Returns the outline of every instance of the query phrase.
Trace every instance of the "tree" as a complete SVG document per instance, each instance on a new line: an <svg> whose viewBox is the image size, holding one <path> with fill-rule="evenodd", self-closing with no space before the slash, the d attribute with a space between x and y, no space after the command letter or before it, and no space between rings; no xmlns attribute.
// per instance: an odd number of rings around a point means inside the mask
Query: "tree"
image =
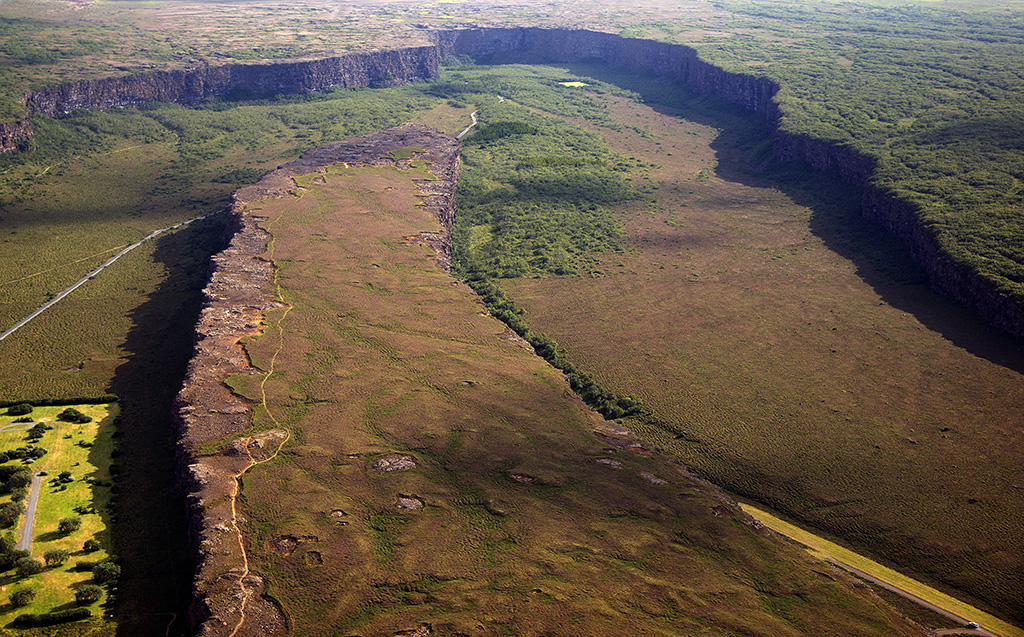
<svg viewBox="0 0 1024 637"><path fill-rule="evenodd" d="M87 553L95 552L101 548L101 547L98 541L94 539L89 539L84 542L83 547L83 551Z"/></svg>
<svg viewBox="0 0 1024 637"><path fill-rule="evenodd" d="M7 481L8 488L22 487L26 487L32 482L32 476L31 472L25 469L21 469L10 476Z"/></svg>
<svg viewBox="0 0 1024 637"><path fill-rule="evenodd" d="M78 530L81 526L82 522L81 518L77 516L71 516L73 517L61 518L58 523L58 530L61 534L66 535Z"/></svg>
<svg viewBox="0 0 1024 637"><path fill-rule="evenodd" d="M23 502L8 502L0 506L0 527L11 527L16 521L24 510L24 506Z"/></svg>
<svg viewBox="0 0 1024 637"><path fill-rule="evenodd" d="M35 598L36 594L35 590L27 587L19 587L10 593L10 602L13 607L22 607L27 605Z"/></svg>
<svg viewBox="0 0 1024 637"><path fill-rule="evenodd" d="M44 553L44 559L47 565L51 567L58 566L64 563L70 556L70 551L63 549L53 549Z"/></svg>
<svg viewBox="0 0 1024 637"><path fill-rule="evenodd" d="M43 563L38 560L33 559L29 557L24 557L17 560L15 567L16 572L19 577L27 577L41 572L45 569Z"/></svg>
<svg viewBox="0 0 1024 637"><path fill-rule="evenodd" d="M26 403L21 403L9 407L7 413L8 415L13 416L22 416L31 413L33 410L33 405Z"/></svg>
<svg viewBox="0 0 1024 637"><path fill-rule="evenodd" d="M100 600L103 594L103 590L100 586L93 584L84 584L75 591L75 598L77 603L81 605L86 605L94 603Z"/></svg>
<svg viewBox="0 0 1024 637"><path fill-rule="evenodd" d="M111 561L104 561L95 565L92 570L94 580L101 583L108 582L116 579L120 576L121 570L118 565Z"/></svg>

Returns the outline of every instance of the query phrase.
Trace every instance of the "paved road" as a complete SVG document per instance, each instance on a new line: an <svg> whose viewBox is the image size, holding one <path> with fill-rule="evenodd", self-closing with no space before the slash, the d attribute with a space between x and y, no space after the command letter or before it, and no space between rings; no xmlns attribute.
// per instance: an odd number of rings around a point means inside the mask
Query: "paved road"
<svg viewBox="0 0 1024 637"><path fill-rule="evenodd" d="M206 218L217 213L209 213L180 223L154 231L139 241L125 248L74 284L61 292L52 299L0 335L1 341L54 305L118 260L123 256L141 245L165 232L185 226L195 221Z"/></svg>
<svg viewBox="0 0 1024 637"><path fill-rule="evenodd" d="M39 494L41 490L42 477L37 473L32 476L30 491L26 506L25 520L21 529L19 539L15 547L16 550L31 550L34 521Z"/></svg>
<svg viewBox="0 0 1024 637"><path fill-rule="evenodd" d="M888 583L861 570L830 557L826 557L827 561L862 578L904 597L918 604L965 626L971 620L957 615L917 596L910 592ZM999 635L983 628L972 629L963 628L935 631L936 635L970 634L988 637L1000 637Z"/></svg>
<svg viewBox="0 0 1024 637"><path fill-rule="evenodd" d="M472 124L469 126L456 136L456 139L460 139L467 133L468 133L471 128L477 124L477 120L476 115L479 111L475 111L471 114Z"/></svg>

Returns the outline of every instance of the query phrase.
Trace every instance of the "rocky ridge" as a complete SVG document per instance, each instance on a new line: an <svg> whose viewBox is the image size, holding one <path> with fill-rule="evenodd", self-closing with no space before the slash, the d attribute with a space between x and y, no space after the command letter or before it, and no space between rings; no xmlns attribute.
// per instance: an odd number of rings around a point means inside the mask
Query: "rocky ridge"
<svg viewBox="0 0 1024 637"><path fill-rule="evenodd" d="M230 210L235 232L228 247L213 258L211 279L205 290L206 301L197 325L194 350L182 389L175 402L179 480L187 496L190 515L190 539L196 559L190 620L198 635L283 635L287 624L276 607L261 596L264 586L262 579L248 571L241 528L245 523L233 509L239 476L253 464L272 456L288 436L279 429L233 438L250 427L252 403L232 392L224 380L233 375L262 375L266 372L253 366L239 340L263 332L265 312L284 307L272 297L273 264L264 258L270 234L258 227L262 219L247 213L246 206L264 199L293 197L294 177L323 171L338 162L353 166L408 165L409 159L394 160L388 153L409 146L424 148L414 159L428 161L436 180L418 182L427 209L441 222L445 232L424 239L434 246L441 268L450 263L450 232L454 214L453 196L459 168L457 140L423 125L407 124L373 134L320 147L264 176L258 183L235 192Z"/></svg>

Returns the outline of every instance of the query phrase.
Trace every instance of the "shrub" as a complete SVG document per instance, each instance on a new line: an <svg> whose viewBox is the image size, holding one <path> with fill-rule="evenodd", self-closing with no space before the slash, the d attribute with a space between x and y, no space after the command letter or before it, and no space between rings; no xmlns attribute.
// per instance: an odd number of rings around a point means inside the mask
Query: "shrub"
<svg viewBox="0 0 1024 637"><path fill-rule="evenodd" d="M69 407L61 412L57 417L58 420L80 424L84 424L92 421L92 418L86 415L74 408Z"/></svg>
<svg viewBox="0 0 1024 637"><path fill-rule="evenodd" d="M24 509L24 504L21 502L8 502L0 506L0 527L6 528L12 526L20 516Z"/></svg>
<svg viewBox="0 0 1024 637"><path fill-rule="evenodd" d="M9 597L11 605L15 607L22 607L28 605L36 596L35 590L27 587L19 587L12 592Z"/></svg>
<svg viewBox="0 0 1024 637"><path fill-rule="evenodd" d="M15 567L16 572L19 577L27 577L41 572L45 569L43 563L38 560L33 559L29 557L23 557L16 560Z"/></svg>
<svg viewBox="0 0 1024 637"><path fill-rule="evenodd" d="M7 415L14 416L23 416L32 412L33 410L33 405L26 403L21 403L9 407L7 411Z"/></svg>
<svg viewBox="0 0 1024 637"><path fill-rule="evenodd" d="M111 561L104 561L93 566L92 570L94 580L101 583L108 582L116 579L120 576L121 570L118 565Z"/></svg>
<svg viewBox="0 0 1024 637"><path fill-rule="evenodd" d="M83 547L83 551L87 553L95 552L101 548L101 547L98 541L94 539L89 539L84 542Z"/></svg>
<svg viewBox="0 0 1024 637"><path fill-rule="evenodd" d="M70 556L70 551L63 549L53 549L44 553L44 559L47 565L51 567L58 566L64 563Z"/></svg>
<svg viewBox="0 0 1024 637"><path fill-rule="evenodd" d="M103 590L100 586L93 584L86 584L79 587L75 592L75 599L78 604L82 605L86 605L94 603L100 600L103 595Z"/></svg>
<svg viewBox="0 0 1024 637"><path fill-rule="evenodd" d="M82 522L81 518L77 516L72 516L74 517L61 518L58 523L58 530L61 534L66 535L78 530L81 526Z"/></svg>
<svg viewBox="0 0 1024 637"><path fill-rule="evenodd" d="M63 611L41 614L27 614L21 615L14 620L13 625L20 627L34 627L49 626L72 621L89 618L93 615L90 610L86 608L76 608Z"/></svg>
<svg viewBox="0 0 1024 637"><path fill-rule="evenodd" d="M32 482L32 475L30 471L26 469L21 469L9 476L6 482L9 489L20 487L26 487Z"/></svg>

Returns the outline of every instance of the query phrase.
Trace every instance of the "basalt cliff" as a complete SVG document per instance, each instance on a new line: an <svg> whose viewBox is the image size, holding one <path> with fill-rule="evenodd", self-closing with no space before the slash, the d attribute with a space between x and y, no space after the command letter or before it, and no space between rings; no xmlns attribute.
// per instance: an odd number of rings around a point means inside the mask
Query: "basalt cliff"
<svg viewBox="0 0 1024 637"><path fill-rule="evenodd" d="M926 269L935 290L968 306L993 325L1018 338L1024 338L1024 307L961 264L943 255L932 233L919 222L914 206L870 185L875 161L847 147L784 132L780 127L779 111L773 99L780 87L769 79L726 71L700 59L695 49L682 45L627 38L594 31L530 28L480 28L427 32L435 45L298 62L213 66L187 71L170 71L77 82L25 94L22 99L31 111L57 118L78 109L104 109L137 106L153 100L191 105L205 99L239 93L251 95L305 93L339 87L371 86L437 77L439 62L451 54L468 55L488 63L533 63L595 61L670 78L700 93L711 93L762 115L775 132L774 154L781 159L803 161L815 169L833 172L863 189L863 214L901 237L916 260ZM0 124L0 153L28 147L32 131L28 120Z"/></svg>
<svg viewBox="0 0 1024 637"><path fill-rule="evenodd" d="M165 71L63 84L54 87L25 94L22 99L31 111L52 117L61 117L79 109L107 110L116 107L135 107L154 101L191 105L210 98L227 96L237 92L248 95L298 94L327 90L335 87L352 88L437 77L439 60L437 47L427 46L388 51L364 53L307 61L264 64L232 64L188 70Z"/></svg>

